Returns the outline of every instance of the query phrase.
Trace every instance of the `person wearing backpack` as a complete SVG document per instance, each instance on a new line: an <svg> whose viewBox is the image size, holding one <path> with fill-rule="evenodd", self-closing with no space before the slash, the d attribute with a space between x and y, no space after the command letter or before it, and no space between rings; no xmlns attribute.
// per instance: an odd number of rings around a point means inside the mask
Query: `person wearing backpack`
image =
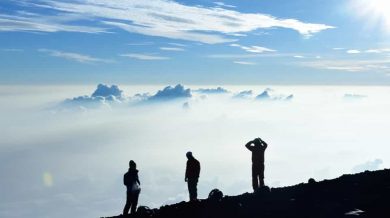
<svg viewBox="0 0 390 218"><path fill-rule="evenodd" d="M268 146L266 142L259 138L257 138L253 140L248 142L245 146L246 148L252 152L252 182L253 190L255 191L259 188L263 187L264 185L264 154L267 147Z"/></svg>
<svg viewBox="0 0 390 218"><path fill-rule="evenodd" d="M136 211L138 202L138 198L141 190L140 186L140 182L138 176L138 171L136 168L136 164L132 159L131 161L130 159L128 173L127 171L124 175L123 182L127 189L127 195L126 202L125 206L123 210L123 215L127 215L131 207L131 214L134 214Z"/></svg>
<svg viewBox="0 0 390 218"><path fill-rule="evenodd" d="M197 185L199 177L200 171L200 164L198 160L193 157L192 152L188 152L186 153L187 161L185 175L185 182L187 182L188 186L189 195L190 197L190 201L194 201L197 200Z"/></svg>

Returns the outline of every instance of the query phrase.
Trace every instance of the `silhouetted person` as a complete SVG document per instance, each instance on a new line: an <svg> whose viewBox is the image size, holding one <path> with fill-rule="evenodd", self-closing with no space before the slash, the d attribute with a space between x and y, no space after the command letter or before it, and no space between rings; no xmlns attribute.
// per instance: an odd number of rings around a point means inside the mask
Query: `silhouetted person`
<svg viewBox="0 0 390 218"><path fill-rule="evenodd" d="M140 182L138 176L138 171L136 168L136 164L132 159L129 163L129 167L128 172L124 174L124 176L123 180L124 184L127 188L127 195L126 202L125 206L123 210L123 215L129 214L128 213L131 206L131 214L135 214L138 202L138 198L141 190L140 187Z"/></svg>
<svg viewBox="0 0 390 218"><path fill-rule="evenodd" d="M200 171L200 165L199 161L194 158L192 154L192 152L187 152L186 155L188 160L187 160L185 176L185 181L186 181L188 185L188 189L190 198L190 201L193 201L197 199L197 185L199 177Z"/></svg>
<svg viewBox="0 0 390 218"><path fill-rule="evenodd" d="M254 191L255 191L259 188L264 186L264 154L268 144L259 138L257 138L252 141L249 141L245 146L246 148L252 152L252 183Z"/></svg>

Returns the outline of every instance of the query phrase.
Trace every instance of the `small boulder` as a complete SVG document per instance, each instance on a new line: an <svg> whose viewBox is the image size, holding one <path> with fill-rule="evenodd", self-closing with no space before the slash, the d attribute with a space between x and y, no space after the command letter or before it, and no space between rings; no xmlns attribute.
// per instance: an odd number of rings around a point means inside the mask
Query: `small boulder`
<svg viewBox="0 0 390 218"><path fill-rule="evenodd" d="M223 192L218 189L214 189L209 193L208 198L210 201L219 202L222 200L223 196Z"/></svg>

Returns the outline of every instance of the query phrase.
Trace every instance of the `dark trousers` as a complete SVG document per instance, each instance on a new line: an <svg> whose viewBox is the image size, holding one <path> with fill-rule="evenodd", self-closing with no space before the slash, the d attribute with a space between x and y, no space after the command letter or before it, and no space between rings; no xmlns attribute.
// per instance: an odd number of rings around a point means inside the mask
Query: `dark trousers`
<svg viewBox="0 0 390 218"><path fill-rule="evenodd" d="M198 178L188 178L187 185L188 183L188 188L190 199L190 201L198 199L197 198L197 188Z"/></svg>
<svg viewBox="0 0 390 218"><path fill-rule="evenodd" d="M124 206L123 213L124 215L128 214L130 208L131 206L131 214L135 214L137 207L138 202L139 192L134 193L132 192L127 192L127 195L125 207Z"/></svg>
<svg viewBox="0 0 390 218"><path fill-rule="evenodd" d="M255 191L259 188L264 186L264 164L260 164L256 165L252 165L252 182L253 190Z"/></svg>

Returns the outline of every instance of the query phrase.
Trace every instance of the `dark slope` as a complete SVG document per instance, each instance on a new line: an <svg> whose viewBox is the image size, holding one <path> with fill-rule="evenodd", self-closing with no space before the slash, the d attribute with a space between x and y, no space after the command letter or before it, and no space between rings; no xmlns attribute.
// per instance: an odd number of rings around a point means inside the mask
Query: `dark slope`
<svg viewBox="0 0 390 218"><path fill-rule="evenodd" d="M378 171L361 173L353 175L344 175L336 179L317 182L312 182L288 187L267 189L260 190L258 193L247 193L237 196L225 196L221 201L203 200L194 203L182 202L177 204L164 206L159 209L152 209L149 214L141 211L135 216L127 216L131 217L183 218L233 217L248 218L256 217L271 218L286 218L327 217L331 218L344 217L377 217L390 218L390 170L387 169ZM348 212L361 210L353 215L348 215Z"/></svg>

